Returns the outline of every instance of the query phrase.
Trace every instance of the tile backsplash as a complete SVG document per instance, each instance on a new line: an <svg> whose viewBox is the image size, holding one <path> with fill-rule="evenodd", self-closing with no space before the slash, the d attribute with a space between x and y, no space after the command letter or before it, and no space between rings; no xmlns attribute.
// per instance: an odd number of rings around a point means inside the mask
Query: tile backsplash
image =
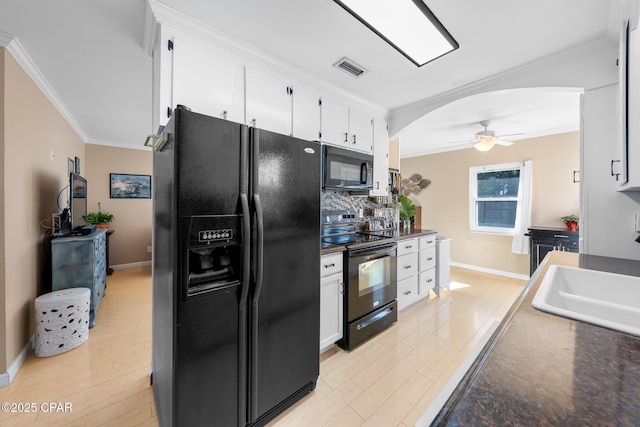
<svg viewBox="0 0 640 427"><path fill-rule="evenodd" d="M321 194L321 208L323 211L328 210L332 211L337 210L341 211L350 210L360 214L359 222L363 224L372 220L381 220L387 223L398 224L397 211L397 204L393 197L365 197L351 196L346 192L325 190Z"/></svg>

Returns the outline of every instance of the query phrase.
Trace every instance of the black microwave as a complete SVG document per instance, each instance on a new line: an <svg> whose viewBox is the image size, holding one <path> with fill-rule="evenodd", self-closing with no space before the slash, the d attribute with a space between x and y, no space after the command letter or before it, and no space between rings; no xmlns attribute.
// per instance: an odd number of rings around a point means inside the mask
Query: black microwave
<svg viewBox="0 0 640 427"><path fill-rule="evenodd" d="M322 168L322 177L323 175L322 190L328 190L347 191L353 194L367 194L373 187L373 156L368 154L331 146L323 145Z"/></svg>

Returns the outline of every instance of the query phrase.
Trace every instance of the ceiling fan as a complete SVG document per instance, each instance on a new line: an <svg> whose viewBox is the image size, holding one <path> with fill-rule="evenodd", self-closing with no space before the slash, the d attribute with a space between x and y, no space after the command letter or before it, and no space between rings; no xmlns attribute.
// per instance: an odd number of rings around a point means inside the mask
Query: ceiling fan
<svg viewBox="0 0 640 427"><path fill-rule="evenodd" d="M520 133L496 136L494 131L488 129L489 122L485 120L478 123L485 128L484 130L477 132L473 140L467 143L467 147L474 147L476 150L484 152L489 150L496 145L509 146L513 144L512 142L500 139L501 137L521 135ZM452 144L456 144L459 142L452 142Z"/></svg>

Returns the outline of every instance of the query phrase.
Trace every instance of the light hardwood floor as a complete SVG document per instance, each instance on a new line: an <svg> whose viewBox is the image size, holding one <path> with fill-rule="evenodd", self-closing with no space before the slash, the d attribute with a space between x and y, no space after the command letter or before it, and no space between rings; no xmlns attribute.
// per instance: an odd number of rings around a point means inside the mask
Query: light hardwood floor
<svg viewBox="0 0 640 427"><path fill-rule="evenodd" d="M269 426L413 426L491 324L504 316L524 285L523 281L452 267L453 287L439 298L435 295L399 313L399 322L349 354L334 347L321 356L320 377L315 391L274 420ZM157 426L152 389L149 384L149 367L151 359L151 274L148 266L116 271L108 279L107 297L103 298L96 316L96 327L90 330L90 339L78 348L53 357L37 358L31 353L10 385L0 388L0 402L34 403L39 411L27 413L0 412L0 425L129 426ZM71 412L46 412L41 409L50 402L71 405Z"/></svg>

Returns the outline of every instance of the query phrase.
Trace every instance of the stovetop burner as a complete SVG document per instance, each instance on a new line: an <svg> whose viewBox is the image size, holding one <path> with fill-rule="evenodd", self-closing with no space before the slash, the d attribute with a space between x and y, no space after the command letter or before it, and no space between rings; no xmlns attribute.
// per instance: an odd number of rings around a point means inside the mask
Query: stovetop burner
<svg viewBox="0 0 640 427"><path fill-rule="evenodd" d="M348 250L352 250L394 242L393 235L387 235L376 233L364 232L358 225L355 212L351 211L324 211L322 214L322 223L321 238L322 242L346 246Z"/></svg>

